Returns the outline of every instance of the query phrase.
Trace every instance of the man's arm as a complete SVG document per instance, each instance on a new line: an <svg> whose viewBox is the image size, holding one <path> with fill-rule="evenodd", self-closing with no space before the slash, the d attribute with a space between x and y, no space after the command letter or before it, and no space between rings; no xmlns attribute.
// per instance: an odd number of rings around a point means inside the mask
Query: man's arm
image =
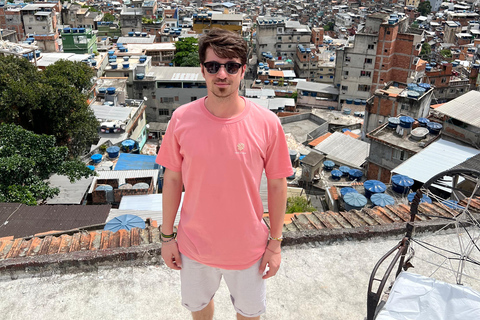
<svg viewBox="0 0 480 320"><path fill-rule="evenodd" d="M270 234L272 238L280 238L282 235L286 206L287 192L287 187L286 178L279 179L267 179L268 189L268 204L270 227ZM260 272L263 273L268 263L269 271L262 277L265 279L274 276L277 272L280 266L281 260L281 241L273 240L269 240L267 247L260 266Z"/></svg>
<svg viewBox="0 0 480 320"><path fill-rule="evenodd" d="M182 176L181 172L176 172L166 168L164 173L163 190L163 212L162 233L166 235L173 234L174 223L175 219L181 199L183 184ZM181 270L181 260L176 241L174 239L173 241L163 242L162 247L161 254L167 266L175 270ZM167 238L162 240L168 240Z"/></svg>

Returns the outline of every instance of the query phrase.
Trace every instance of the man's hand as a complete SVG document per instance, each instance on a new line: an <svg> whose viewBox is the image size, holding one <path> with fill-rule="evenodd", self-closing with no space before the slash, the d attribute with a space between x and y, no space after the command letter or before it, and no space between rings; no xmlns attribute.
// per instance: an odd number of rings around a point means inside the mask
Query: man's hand
<svg viewBox="0 0 480 320"><path fill-rule="evenodd" d="M165 242L162 245L161 251L161 255L167 266L172 269L177 270L181 270L181 263L182 263L177 243L174 239L173 241Z"/></svg>
<svg viewBox="0 0 480 320"><path fill-rule="evenodd" d="M260 266L259 272L263 274L266 269L266 268L268 264L268 270L265 275L261 278L265 279L269 278L275 275L279 269L280 268L281 260L281 250L280 246L271 246L276 248L274 249L273 249L268 246L267 246L266 250L263 256Z"/></svg>

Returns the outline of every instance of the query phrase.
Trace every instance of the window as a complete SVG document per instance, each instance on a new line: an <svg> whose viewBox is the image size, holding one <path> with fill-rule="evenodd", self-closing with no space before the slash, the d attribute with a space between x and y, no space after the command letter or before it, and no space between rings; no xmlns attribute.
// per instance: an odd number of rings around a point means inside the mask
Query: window
<svg viewBox="0 0 480 320"><path fill-rule="evenodd" d="M371 71L368 71L362 70L360 74L360 77L371 77Z"/></svg>
<svg viewBox="0 0 480 320"><path fill-rule="evenodd" d="M342 84L341 89L343 91L347 91L348 90L348 86L343 86Z"/></svg>
<svg viewBox="0 0 480 320"><path fill-rule="evenodd" d="M434 85L435 83L435 79L431 79L430 84Z"/></svg>
<svg viewBox="0 0 480 320"><path fill-rule="evenodd" d="M164 97L160 100L163 100L160 102L167 103L172 103L174 102L174 98L172 97Z"/></svg>
<svg viewBox="0 0 480 320"><path fill-rule="evenodd" d="M281 48L281 47L280 43L278 46L277 44L277 48Z"/></svg>
<svg viewBox="0 0 480 320"><path fill-rule="evenodd" d="M367 64L371 64L372 63L372 59L370 58L365 58L365 61L363 61Z"/></svg>
<svg viewBox="0 0 480 320"><path fill-rule="evenodd" d="M74 40L74 44L87 44L87 37L85 36L74 36L73 39Z"/></svg>
<svg viewBox="0 0 480 320"><path fill-rule="evenodd" d="M371 86L369 85L358 85L358 91L365 92L369 92L371 88Z"/></svg>
<svg viewBox="0 0 480 320"><path fill-rule="evenodd" d="M159 114L160 116L165 115L169 115L169 109L165 109L167 108L163 109L159 109Z"/></svg>
<svg viewBox="0 0 480 320"><path fill-rule="evenodd" d="M292 46L293 45L288 45L288 48L291 48Z"/></svg>
<svg viewBox="0 0 480 320"><path fill-rule="evenodd" d="M323 68L320 68L320 71L323 71Z"/></svg>
<svg viewBox="0 0 480 320"><path fill-rule="evenodd" d="M278 37L278 40L281 41L282 39L282 37Z"/></svg>
<svg viewBox="0 0 480 320"><path fill-rule="evenodd" d="M391 34L391 32L389 31L385 32L388 34Z"/></svg>
<svg viewBox="0 0 480 320"><path fill-rule="evenodd" d="M443 79L442 77L441 83L446 83L447 78L446 80L445 76Z"/></svg>
<svg viewBox="0 0 480 320"><path fill-rule="evenodd" d="M333 76L330 76L330 79L333 79Z"/></svg>
<svg viewBox="0 0 480 320"><path fill-rule="evenodd" d="M369 50L373 50L374 49L374 45L373 44L369 44L368 47Z"/></svg>
<svg viewBox="0 0 480 320"><path fill-rule="evenodd" d="M398 160L404 160L408 159L408 155L404 150L394 149L393 148L392 158Z"/></svg>
<svg viewBox="0 0 480 320"><path fill-rule="evenodd" d="M409 109L408 104L401 104L400 108L401 106L401 110L408 110Z"/></svg>
<svg viewBox="0 0 480 320"><path fill-rule="evenodd" d="M303 67L306 67L306 64L303 64Z"/></svg>
<svg viewBox="0 0 480 320"><path fill-rule="evenodd" d="M349 71L343 71L343 75L346 76L350 75L349 74Z"/></svg>
<svg viewBox="0 0 480 320"><path fill-rule="evenodd" d="M388 50L386 49L383 51L386 53L388 53Z"/></svg>
<svg viewBox="0 0 480 320"><path fill-rule="evenodd" d="M345 61L347 62L350 62L350 57L345 57Z"/></svg>

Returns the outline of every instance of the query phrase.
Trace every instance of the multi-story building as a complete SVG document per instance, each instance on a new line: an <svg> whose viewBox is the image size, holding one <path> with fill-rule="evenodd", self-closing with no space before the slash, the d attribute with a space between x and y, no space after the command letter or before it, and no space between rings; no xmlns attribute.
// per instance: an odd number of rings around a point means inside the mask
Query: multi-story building
<svg viewBox="0 0 480 320"><path fill-rule="evenodd" d="M471 84L468 77L464 76L460 70L458 71L454 70L452 63L443 63L439 64L433 63L427 66L423 81L434 86L433 99L435 103L441 103L449 101L469 91ZM470 75L476 79L475 72L478 76L478 68L472 68L473 73Z"/></svg>
<svg viewBox="0 0 480 320"><path fill-rule="evenodd" d="M92 29L88 28L64 28L62 32L62 36L63 52L68 53L88 53L90 54L97 51L97 38L95 34Z"/></svg>
<svg viewBox="0 0 480 320"><path fill-rule="evenodd" d="M240 34L242 33L243 20L244 14L230 14L214 13L210 12L208 13L201 13L193 15L193 30L198 34L202 34L208 32L209 29L216 28L224 29L236 32Z"/></svg>
<svg viewBox="0 0 480 320"><path fill-rule="evenodd" d="M363 135L373 130L383 123L386 123L390 117L396 117L401 114L417 119L428 116L432 99L433 89L429 84L418 86L415 84L408 84L395 82L391 82L380 90L375 91L374 95L366 101L364 125L362 129Z"/></svg>
<svg viewBox="0 0 480 320"><path fill-rule="evenodd" d="M207 91L205 81L199 67L152 67L148 69L147 77L138 77L138 72L133 82L133 96L146 97L148 107L146 112L147 120L157 122L166 122L175 110L179 106L190 102L207 95Z"/></svg>
<svg viewBox="0 0 480 320"><path fill-rule="evenodd" d="M383 87L387 82L394 81L406 83L420 81L423 75L418 69L417 64L421 61L418 57L421 49L421 43L423 31L409 28L408 18L402 16L377 13L367 17L363 32L356 34L353 46L344 47L337 50L336 57L335 83L340 90L340 102L349 99L367 99L378 89Z"/></svg>
<svg viewBox="0 0 480 320"><path fill-rule="evenodd" d="M117 39L122 36L122 33L121 28L118 24L118 22L110 21L108 22L104 21L100 21L98 22L97 23L97 34L98 38L109 37L113 39Z"/></svg>
<svg viewBox="0 0 480 320"><path fill-rule="evenodd" d="M324 29L319 27L314 27L316 28L312 28L312 32L311 43L315 45L317 48L321 45L323 45L324 31Z"/></svg>
<svg viewBox="0 0 480 320"><path fill-rule="evenodd" d="M280 17L257 17L256 48L257 57L265 56L265 54L278 57L284 57L293 59L296 54L297 48L299 44L305 47L309 47L312 33L310 29L307 25L302 25L296 21L286 21L286 18Z"/></svg>
<svg viewBox="0 0 480 320"><path fill-rule="evenodd" d="M56 33L57 23L56 4L52 3L39 3L35 4L29 4L23 7L21 10L22 19L24 27L24 30L27 35L32 35L37 34L41 35L50 34Z"/></svg>
<svg viewBox="0 0 480 320"><path fill-rule="evenodd" d="M310 48L309 47L305 48L301 45L298 45L296 54L294 57L295 72L297 77L310 81L334 84L335 66L335 58L332 51L330 54L324 50L323 53L320 49Z"/></svg>
<svg viewBox="0 0 480 320"><path fill-rule="evenodd" d="M461 32L462 28L461 24L457 21L445 21L445 25L444 27L445 29L443 38L443 42L446 43L455 43L455 38L456 34Z"/></svg>
<svg viewBox="0 0 480 320"><path fill-rule="evenodd" d="M0 7L0 28L3 29L12 30L16 31L16 36L18 41L24 39L25 35L22 18L21 11L21 6L17 5L9 4Z"/></svg>
<svg viewBox="0 0 480 320"><path fill-rule="evenodd" d="M120 13L120 24L122 29L122 33L125 37L130 32L142 32L142 24L143 10L140 8L129 8L124 6Z"/></svg>

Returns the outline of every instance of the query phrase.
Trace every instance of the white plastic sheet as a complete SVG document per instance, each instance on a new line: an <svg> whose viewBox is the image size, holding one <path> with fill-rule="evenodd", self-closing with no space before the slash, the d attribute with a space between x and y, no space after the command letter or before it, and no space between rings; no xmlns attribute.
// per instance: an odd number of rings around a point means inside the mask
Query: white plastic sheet
<svg viewBox="0 0 480 320"><path fill-rule="evenodd" d="M454 285L423 276L407 272L402 272L395 281L388 299L386 303L376 318L376 320L480 320L480 294L467 286Z"/></svg>

